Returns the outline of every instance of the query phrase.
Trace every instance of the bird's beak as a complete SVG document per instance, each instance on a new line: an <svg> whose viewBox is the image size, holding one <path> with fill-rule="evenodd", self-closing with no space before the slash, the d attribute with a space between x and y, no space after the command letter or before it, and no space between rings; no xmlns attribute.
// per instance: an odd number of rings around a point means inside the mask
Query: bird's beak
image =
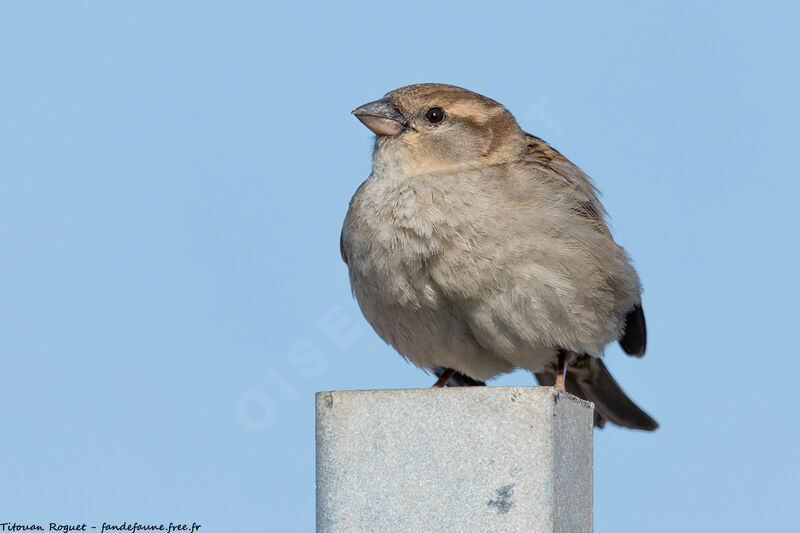
<svg viewBox="0 0 800 533"><path fill-rule="evenodd" d="M352 114L356 116L365 126L375 133L379 135L395 136L403 132L407 128L404 124L405 118L393 105L392 99L387 97L376 101L365 104L353 110Z"/></svg>

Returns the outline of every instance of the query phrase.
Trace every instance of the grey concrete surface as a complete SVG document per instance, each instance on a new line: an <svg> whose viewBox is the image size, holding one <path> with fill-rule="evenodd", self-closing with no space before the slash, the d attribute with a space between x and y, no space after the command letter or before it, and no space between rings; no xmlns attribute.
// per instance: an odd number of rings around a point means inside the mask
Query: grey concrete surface
<svg viewBox="0 0 800 533"><path fill-rule="evenodd" d="M592 532L593 451L592 404L550 387L467 387L463 388L319 392L316 397L317 532L500 532L523 531L571 533Z"/></svg>

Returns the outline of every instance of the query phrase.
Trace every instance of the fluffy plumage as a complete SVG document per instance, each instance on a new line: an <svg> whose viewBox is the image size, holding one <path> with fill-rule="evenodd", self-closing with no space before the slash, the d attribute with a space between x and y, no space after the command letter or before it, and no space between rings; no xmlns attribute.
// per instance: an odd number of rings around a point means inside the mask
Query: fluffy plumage
<svg viewBox="0 0 800 533"><path fill-rule="evenodd" d="M476 384L516 368L527 368L545 383L559 352L568 354L567 390L595 402L599 419L638 429L655 429L658 425L625 396L599 359L606 344L619 340L628 354L642 356L646 337L639 278L624 250L613 239L604 219L605 212L589 177L544 141L521 130L513 116L500 103L464 89L440 84L420 84L391 91L384 99L355 110L356 116L376 133L372 173L353 196L344 224L341 240L342 255L348 265L352 289L363 313L379 335L412 363L431 371L449 367L461 374L450 383Z"/></svg>

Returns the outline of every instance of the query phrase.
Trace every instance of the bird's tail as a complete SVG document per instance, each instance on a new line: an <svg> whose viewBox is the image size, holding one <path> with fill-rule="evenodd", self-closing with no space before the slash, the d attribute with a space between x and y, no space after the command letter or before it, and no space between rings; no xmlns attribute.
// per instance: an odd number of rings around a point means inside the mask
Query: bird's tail
<svg viewBox="0 0 800 533"><path fill-rule="evenodd" d="M586 400L593 402L595 406L594 424L598 427L603 427L606 421L627 428L652 431L660 427L656 421L629 398L612 376L601 359L586 355L582 355L570 363L567 370L565 385L567 392ZM540 385L551 386L555 383L555 372L534 373Z"/></svg>

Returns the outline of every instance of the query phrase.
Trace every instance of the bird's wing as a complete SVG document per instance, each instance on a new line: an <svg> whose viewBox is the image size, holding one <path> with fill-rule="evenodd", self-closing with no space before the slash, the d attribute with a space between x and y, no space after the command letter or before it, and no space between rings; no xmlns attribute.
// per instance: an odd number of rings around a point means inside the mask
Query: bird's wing
<svg viewBox="0 0 800 533"><path fill-rule="evenodd" d="M558 182L564 198L569 199L572 208L581 216L591 221L596 230L611 236L605 221L606 212L598 197L599 193L589 176L543 140L526 132L526 139L528 146L526 157L526 162L547 170L543 175Z"/></svg>
<svg viewBox="0 0 800 533"><path fill-rule="evenodd" d="M344 228L340 234L340 251L342 259L346 265L348 264L348 260L346 252L344 245Z"/></svg>
<svg viewBox="0 0 800 533"><path fill-rule="evenodd" d="M610 231L605 221L605 210L598 198L599 193L588 175L540 138L526 133L526 140L528 144L526 162L547 171L542 175L557 181L563 196L575 212L592 223L596 230L611 237ZM641 304L637 304L626 316L626 323L623 336L618 341L627 355L638 357L644 356L646 348L646 324Z"/></svg>

